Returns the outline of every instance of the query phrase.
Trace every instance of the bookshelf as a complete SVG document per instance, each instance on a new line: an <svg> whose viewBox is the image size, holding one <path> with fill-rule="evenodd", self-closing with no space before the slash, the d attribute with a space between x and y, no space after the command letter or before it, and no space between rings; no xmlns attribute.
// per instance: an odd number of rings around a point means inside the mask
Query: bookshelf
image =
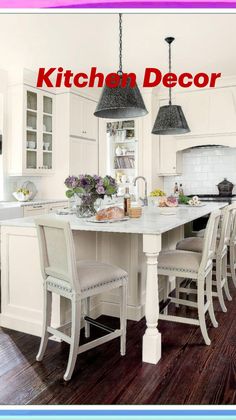
<svg viewBox="0 0 236 420"><path fill-rule="evenodd" d="M106 123L107 144L108 152L108 165L107 169L109 174L115 178L119 186L118 195L124 195L125 187L129 187L131 194L136 195L137 191L133 184L133 180L138 174L138 148L137 129L135 120L118 120Z"/></svg>

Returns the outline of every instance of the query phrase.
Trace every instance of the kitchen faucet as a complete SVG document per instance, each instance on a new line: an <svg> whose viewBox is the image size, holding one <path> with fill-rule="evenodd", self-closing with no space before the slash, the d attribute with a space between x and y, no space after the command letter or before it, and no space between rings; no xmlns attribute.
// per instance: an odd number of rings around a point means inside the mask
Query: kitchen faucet
<svg viewBox="0 0 236 420"><path fill-rule="evenodd" d="M148 206L147 190L147 181L145 177L143 176L138 176L136 177L135 178L133 182L133 185L136 186L136 183L138 179L142 179L145 183L145 194L144 198L142 198L140 197L141 202L142 200L143 206Z"/></svg>

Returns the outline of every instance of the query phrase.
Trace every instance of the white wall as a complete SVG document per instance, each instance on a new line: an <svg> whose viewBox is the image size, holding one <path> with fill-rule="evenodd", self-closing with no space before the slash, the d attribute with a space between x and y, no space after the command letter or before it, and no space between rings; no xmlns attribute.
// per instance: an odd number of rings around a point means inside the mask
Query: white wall
<svg viewBox="0 0 236 420"><path fill-rule="evenodd" d="M174 184L175 182L182 183L185 194L218 194L218 189L216 185L223 180L224 177L236 185L236 148L221 147L209 146L209 147L189 149L183 152L183 168L181 176L171 177L164 177L164 189L168 195L173 192ZM236 193L236 186L233 192Z"/></svg>

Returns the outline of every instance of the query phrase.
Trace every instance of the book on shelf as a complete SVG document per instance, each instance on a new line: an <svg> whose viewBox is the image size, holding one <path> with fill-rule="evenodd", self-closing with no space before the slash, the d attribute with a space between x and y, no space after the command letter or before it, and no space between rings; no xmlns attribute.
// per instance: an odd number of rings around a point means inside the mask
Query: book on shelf
<svg viewBox="0 0 236 420"><path fill-rule="evenodd" d="M125 156L116 156L114 159L114 168L117 169L127 169L131 168L131 169L135 168L135 158L131 156L127 156L123 155Z"/></svg>

